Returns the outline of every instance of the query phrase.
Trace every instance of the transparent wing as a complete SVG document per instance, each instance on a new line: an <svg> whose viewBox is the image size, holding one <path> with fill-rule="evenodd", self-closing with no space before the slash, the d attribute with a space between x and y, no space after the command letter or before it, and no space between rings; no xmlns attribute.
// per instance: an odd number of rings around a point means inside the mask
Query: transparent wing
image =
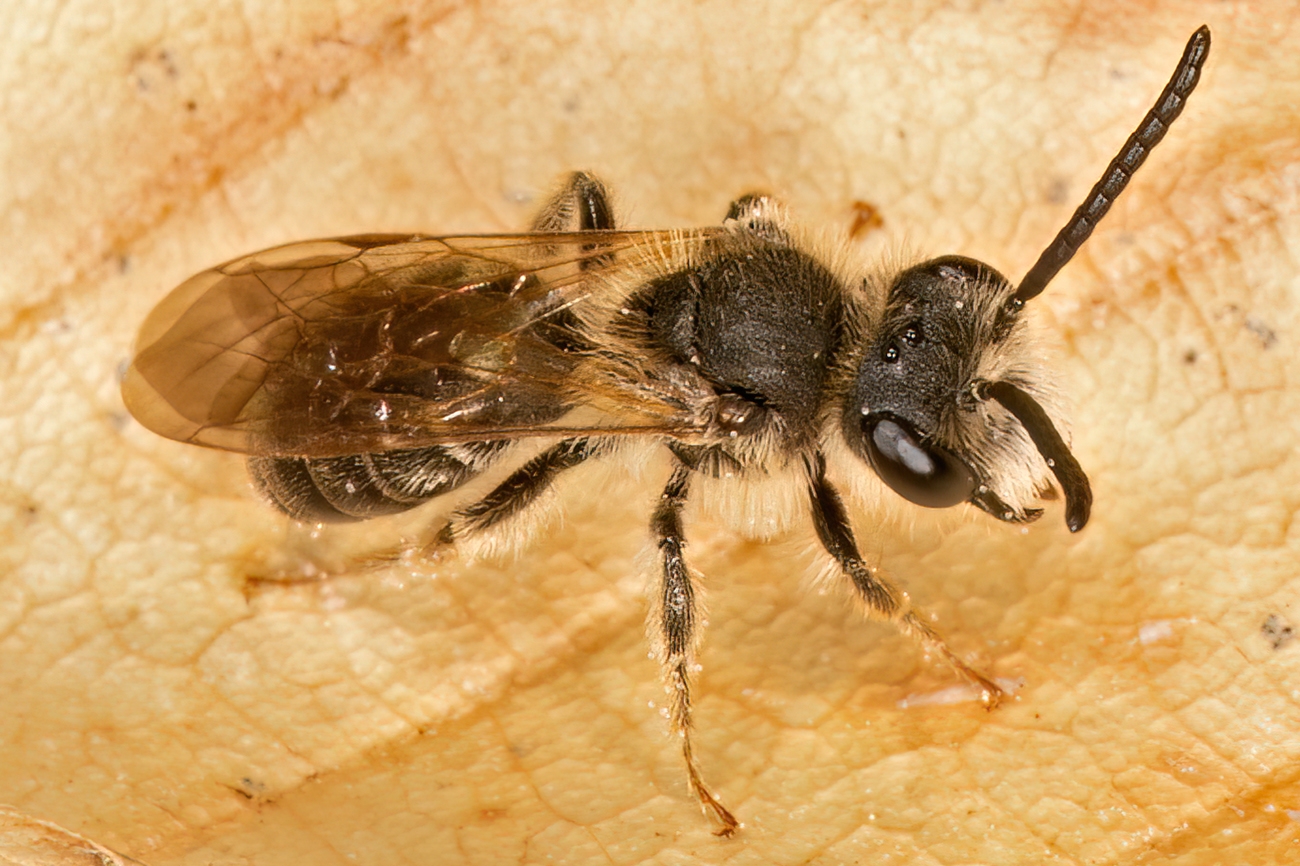
<svg viewBox="0 0 1300 866"><path fill-rule="evenodd" d="M680 232L594 232L438 237L373 235L303 242L269 249L200 273L177 288L154 309L141 328L137 352L122 384L127 409L146 427L173 440L266 456L336 456L450 442L576 434L688 433L701 424L690 409L691 393L594 344L576 323L578 308L609 283L597 276L637 256L662 255L670 245L700 243L719 229Z"/></svg>

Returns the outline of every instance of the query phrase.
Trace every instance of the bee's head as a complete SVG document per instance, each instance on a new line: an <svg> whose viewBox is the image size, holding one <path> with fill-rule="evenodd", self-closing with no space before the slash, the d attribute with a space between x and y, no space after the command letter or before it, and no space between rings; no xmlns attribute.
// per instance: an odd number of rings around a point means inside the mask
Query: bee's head
<svg viewBox="0 0 1300 866"><path fill-rule="evenodd" d="M848 443L894 491L917 505L942 508L968 501L1003 519L1026 521L1042 513L1019 506L1025 489L1035 487L1041 469L1031 472L1027 465L1032 458L1032 441L1066 490L1068 523L1073 531L1085 524L1091 496L1081 470L1062 479L1059 467L1076 464L1045 413L1025 389L997 377L1026 367L1024 340L1018 317L1023 304L1006 278L989 266L965 257L946 256L901 271L890 286L883 316L863 350L843 411L842 425ZM991 396L1008 411L992 411L986 403ZM1015 479L1017 489L997 490Z"/></svg>
<svg viewBox="0 0 1300 866"><path fill-rule="evenodd" d="M851 446L891 488L909 500L925 506L946 507L966 500L1005 520L1025 520L1037 515L1019 505L1025 480L1042 473L1025 465L1036 449L1065 492L1067 527L1078 532L1088 521L1092 494L1085 474L1034 395L1036 380L1018 338L1017 318L1025 303L1040 294L1083 244L1182 111L1199 78L1211 45L1210 30L1203 25L1190 38L1175 72L1152 107L1075 212L1014 290L1006 279L985 264L955 255L932 260L902 272L891 285L879 334L865 349L844 410L841 425ZM998 486L1022 488L1004 501Z"/></svg>

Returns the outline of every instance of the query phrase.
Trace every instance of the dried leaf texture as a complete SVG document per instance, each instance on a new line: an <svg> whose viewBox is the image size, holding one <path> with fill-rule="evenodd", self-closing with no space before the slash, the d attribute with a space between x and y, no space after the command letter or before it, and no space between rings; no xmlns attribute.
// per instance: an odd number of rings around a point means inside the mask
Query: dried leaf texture
<svg viewBox="0 0 1300 866"><path fill-rule="evenodd" d="M1300 314L1300 67L1290 3L1018 4L970 10L937 3L650 3L594 9L578 3L140 3L9 5L0 15L0 226L8 248L0 288L0 670L0 800L149 864L534 863L1155 863L1284 862L1300 838L1300 646L1288 639L1300 616ZM290 588L249 583L249 576L384 545L429 515L310 536L255 501L238 458L158 439L126 416L117 389L138 325L166 291L203 268L276 243L362 232L519 230L564 170L590 168L610 183L631 226L716 224L731 197L757 188L777 192L799 216L847 235L866 201L883 223L854 242L862 256L956 252L985 259L1015 279L1033 263L1166 80L1189 33L1204 22L1214 30L1214 55L1187 112L1079 257L1033 305L1073 409L1072 443L1097 492L1093 521L1078 537L1064 531L1058 503L1031 529L898 508L899 520L855 515L866 553L885 564L957 647L1021 686L1013 702L989 714L887 627L862 624L847 603L808 590L812 530L797 520L771 544L745 540L708 507L689 510L690 555L709 587L710 614L697 706L698 754L715 787L748 826L735 840L714 839L687 790L644 639L639 555L665 466L650 462L637 474L585 467L559 494L555 521L517 559L343 576ZM751 506L739 522L762 535L766 511Z"/></svg>

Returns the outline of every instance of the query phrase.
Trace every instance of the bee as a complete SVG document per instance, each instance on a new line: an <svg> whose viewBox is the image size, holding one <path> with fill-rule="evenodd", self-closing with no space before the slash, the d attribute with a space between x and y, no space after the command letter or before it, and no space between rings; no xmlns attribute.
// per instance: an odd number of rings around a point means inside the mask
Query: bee
<svg viewBox="0 0 1300 866"><path fill-rule="evenodd" d="M1191 37L1172 79L1072 217L1017 286L987 264L956 254L883 275L826 254L765 194L740 197L718 227L662 231L617 229L605 186L588 173L573 173L524 235L366 235L295 243L252 254L198 274L173 291L147 317L123 385L124 403L143 426L173 440L246 454L253 484L269 502L296 520L312 523L355 521L401 512L450 493L497 464L511 473L481 499L457 510L432 544L474 540L521 519L568 469L631 452L634 443L663 445L673 466L649 524L658 555L649 630L668 693L671 728L679 736L691 790L725 836L741 825L703 780L692 746L692 670L701 631L695 575L686 562L682 514L695 480L785 477L801 488L818 540L868 613L887 620L949 663L993 708L1004 694L997 684L955 655L895 586L860 554L844 501L831 477L854 479L867 469L902 499L930 509L969 504L1004 522L1027 523L1043 515L1035 502L1059 484L1069 531L1084 529L1093 502L1088 478L1058 430L1048 382L1027 335L1024 311L1082 245L1179 114L1196 86L1211 43L1205 26Z"/></svg>

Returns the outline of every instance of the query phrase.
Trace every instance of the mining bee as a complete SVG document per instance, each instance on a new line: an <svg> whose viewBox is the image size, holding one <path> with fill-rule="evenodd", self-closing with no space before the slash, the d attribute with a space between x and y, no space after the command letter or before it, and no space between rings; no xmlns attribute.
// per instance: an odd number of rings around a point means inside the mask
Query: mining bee
<svg viewBox="0 0 1300 866"><path fill-rule="evenodd" d="M259 252L200 273L172 292L147 318L122 389L127 408L147 428L174 440L247 454L253 484L271 503L296 520L312 523L354 521L401 512L449 493L498 463L514 471L481 499L457 510L430 546L474 539L519 520L565 471L591 460L618 457L649 441L666 447L673 467L650 522L658 557L649 628L692 790L726 835L740 826L703 780L692 750L691 681L700 623L695 576L685 561L682 513L695 479L708 476L743 485L745 480L780 475L801 488L820 544L870 614L886 619L945 660L994 707L1003 689L957 657L899 591L862 557L833 476L854 481L867 467L901 498L932 509L968 503L1002 521L1025 524L1043 513L1031 505L1058 483L1070 532L1087 524L1092 500L1089 481L1053 421L1051 389L1026 334L1023 309L1072 257L1182 110L1208 55L1211 33L1203 26L1193 35L1171 80L1080 207L1017 287L985 263L950 254L883 276L846 263L847 256L799 231L769 197L753 194L734 201L720 227L662 231L617 230L605 187L588 173L574 173L525 234L468 236L372 235L301 242Z"/></svg>

